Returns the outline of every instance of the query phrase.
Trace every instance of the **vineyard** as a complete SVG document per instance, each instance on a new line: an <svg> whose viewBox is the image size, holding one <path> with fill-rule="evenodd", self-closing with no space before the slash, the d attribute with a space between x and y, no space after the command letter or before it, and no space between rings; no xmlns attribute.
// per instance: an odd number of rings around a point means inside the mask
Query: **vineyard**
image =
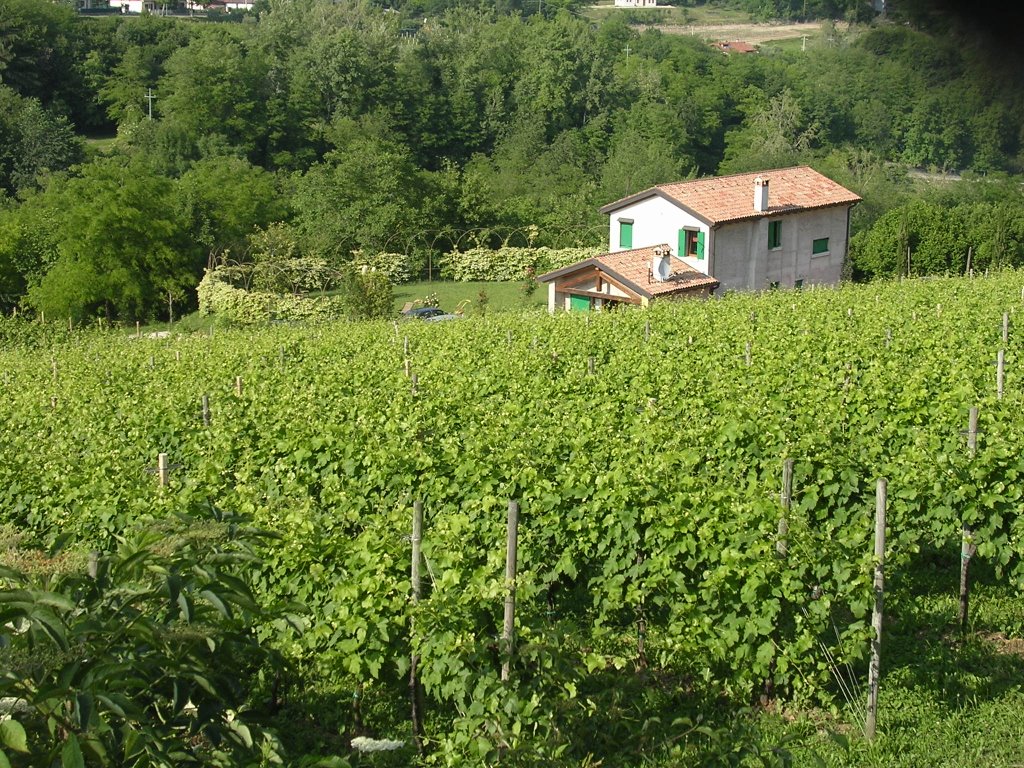
<svg viewBox="0 0 1024 768"><path fill-rule="evenodd" d="M1008 595L1023 585L1021 337L1017 330L1024 274L1009 272L985 278L921 280L658 305L649 310L553 316L493 315L459 322L289 325L158 338L0 320L0 538L1 585L0 654L52 644L64 650L0 681L0 695L41 702L0 735L12 765L35 765L21 746L64 764L359 765L624 765L777 764L786 752L723 714L752 707L790 706L828 713L834 728L862 740L864 686L870 649L876 480L888 479L885 610L906 617L913 606L912 575L936 570L951 597L948 621L955 642L961 554ZM146 753L119 728L133 718L69 638L89 621L89 594L109 609L120 589L146 591L137 613L155 612L154 638L195 627L202 641L183 657L168 639L163 657L177 660L150 690L173 747L154 730ZM202 662L234 676L235 698L219 711L220 688L194 671ZM509 502L519 509L516 579L505 580ZM1012 639L1024 629L1018 605L988 630ZM897 722L886 705L884 634L879 733ZM513 633L503 633L503 611L514 595ZM792 461L792 489L781 501L786 461ZM416 508L423 511L422 535L412 536ZM217 631L236 642L226 658Z"/></svg>

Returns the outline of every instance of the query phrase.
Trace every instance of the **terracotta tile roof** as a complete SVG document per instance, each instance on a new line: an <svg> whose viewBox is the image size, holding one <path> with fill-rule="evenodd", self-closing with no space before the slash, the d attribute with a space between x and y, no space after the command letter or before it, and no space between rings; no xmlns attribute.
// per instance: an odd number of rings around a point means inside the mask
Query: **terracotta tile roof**
<svg viewBox="0 0 1024 768"><path fill-rule="evenodd" d="M651 271L652 261L657 247L665 251L671 250L667 244L603 254L545 274L536 278L542 282L549 282L587 267L597 267L608 273L610 277L622 279L626 287L638 289L638 293L646 298L707 288L716 288L719 284L718 280L693 268L674 256L671 261L671 272L665 281L654 281Z"/></svg>
<svg viewBox="0 0 1024 768"><path fill-rule="evenodd" d="M743 41L723 41L712 44L717 48L723 52L730 53L753 53L757 51L756 46Z"/></svg>
<svg viewBox="0 0 1024 768"><path fill-rule="evenodd" d="M596 257L597 261L606 266L609 271L619 275L642 289L652 296L706 287L718 287L719 281L691 267L681 260L673 256L671 263L671 273L665 281L656 281L652 279L651 266L656 246L648 247L605 254ZM669 245L658 246L664 251L670 251Z"/></svg>
<svg viewBox="0 0 1024 768"><path fill-rule="evenodd" d="M604 206L600 212L610 213L634 202L657 195L672 201L712 225L732 221L751 219L831 206L852 204L862 200L859 196L807 166L789 168L731 175L660 185ZM754 211L754 180L758 177L769 181L769 206L767 212Z"/></svg>

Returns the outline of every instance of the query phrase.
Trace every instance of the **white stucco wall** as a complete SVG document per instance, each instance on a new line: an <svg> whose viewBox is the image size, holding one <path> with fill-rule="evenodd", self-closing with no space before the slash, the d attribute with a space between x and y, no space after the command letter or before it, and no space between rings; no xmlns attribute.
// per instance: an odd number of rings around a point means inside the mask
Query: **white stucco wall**
<svg viewBox="0 0 1024 768"><path fill-rule="evenodd" d="M723 225L716 232L714 251L710 266L711 274L721 282L721 290L762 290L777 282L780 287L791 287L801 279L804 285L839 282L842 275L843 262L847 247L847 210L844 206ZM781 248L768 250L768 222L774 220L782 221ZM829 237L829 252L818 255L812 255L813 240Z"/></svg>
<svg viewBox="0 0 1024 768"><path fill-rule="evenodd" d="M674 256L680 256L685 263L704 274L709 274L709 256L714 246L714 234L706 224L677 206L658 196L653 196L611 214L609 225L609 250L613 252L624 250L619 241L620 229L620 218L633 219L633 230L632 249L667 244L671 247ZM700 259L685 257L678 253L679 230L688 227L695 228L705 232L705 259Z"/></svg>

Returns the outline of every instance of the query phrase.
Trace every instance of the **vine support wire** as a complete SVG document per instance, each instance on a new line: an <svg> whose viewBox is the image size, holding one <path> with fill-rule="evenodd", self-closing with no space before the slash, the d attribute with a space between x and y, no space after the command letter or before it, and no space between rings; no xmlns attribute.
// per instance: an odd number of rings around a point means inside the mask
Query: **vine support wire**
<svg viewBox="0 0 1024 768"><path fill-rule="evenodd" d="M877 707L879 687L882 627L883 621L884 581L885 525L887 502L887 480L880 477L877 481L876 495L875 533L874 548L874 604L872 614L873 637L871 643L871 657L869 666L867 711L865 722L865 734L868 740L873 741L876 734Z"/></svg>

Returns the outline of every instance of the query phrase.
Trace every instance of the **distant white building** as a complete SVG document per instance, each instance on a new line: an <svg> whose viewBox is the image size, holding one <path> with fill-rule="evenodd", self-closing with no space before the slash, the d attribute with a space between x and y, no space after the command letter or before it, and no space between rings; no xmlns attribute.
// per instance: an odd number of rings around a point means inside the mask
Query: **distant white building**
<svg viewBox="0 0 1024 768"><path fill-rule="evenodd" d="M657 7L657 0L614 0L614 6L617 7L640 8Z"/></svg>
<svg viewBox="0 0 1024 768"><path fill-rule="evenodd" d="M159 5L169 5L169 3L162 3L158 4L155 0L110 0L109 4L111 8L119 9L122 14L140 14L144 12L148 12L152 13L156 11Z"/></svg>

